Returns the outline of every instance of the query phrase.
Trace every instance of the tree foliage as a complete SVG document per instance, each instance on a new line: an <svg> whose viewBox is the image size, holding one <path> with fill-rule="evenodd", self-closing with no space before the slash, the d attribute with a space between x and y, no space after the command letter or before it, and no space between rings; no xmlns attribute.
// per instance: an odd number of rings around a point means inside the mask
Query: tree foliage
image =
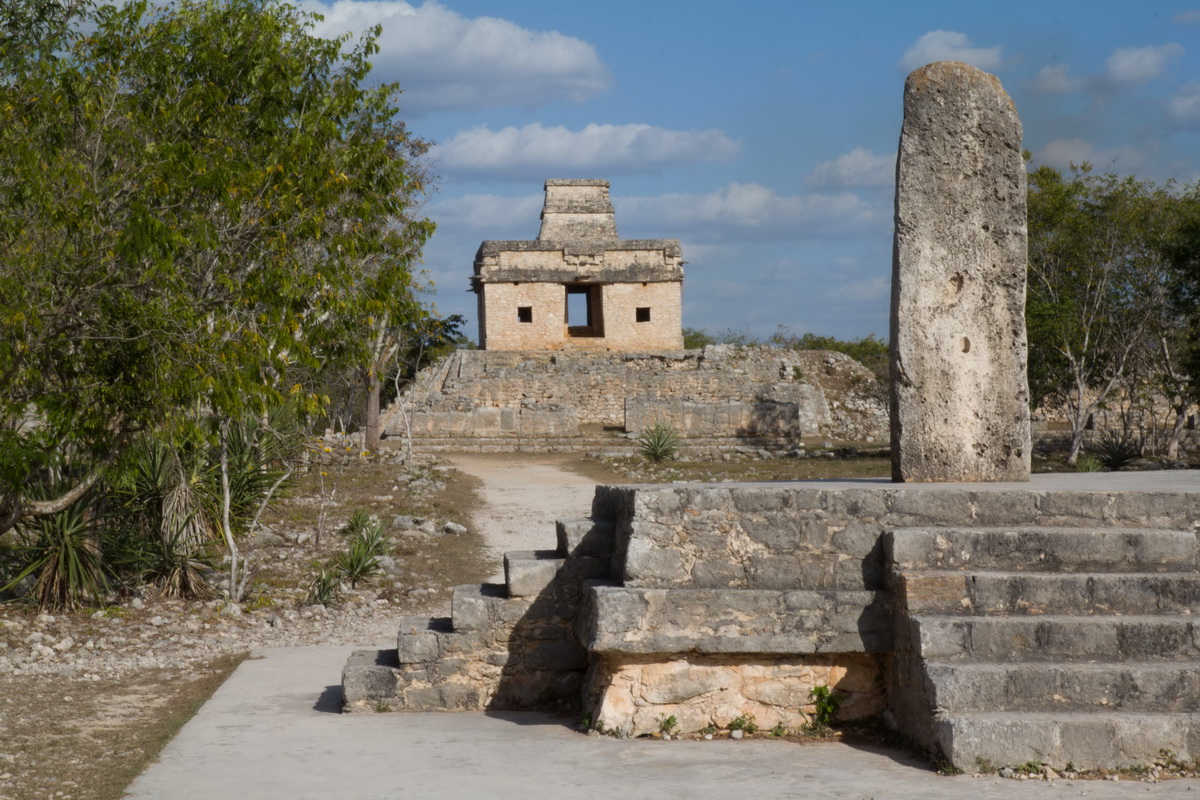
<svg viewBox="0 0 1200 800"><path fill-rule="evenodd" d="M331 365L371 367L375 336L422 315L412 271L433 224L415 213L427 179L410 161L424 149L397 120L397 87L366 85L377 29L356 43L312 36L313 16L275 0L188 0L161 8L138 2L95 9L43 0L5 3L0 58L0 464L0 531L22 516L49 510L32 499L29 489L53 466L81 486L141 432L182 416L216 421L206 434L216 441L245 413L258 413L288 397L304 412L321 407L320 377Z"/></svg>
<svg viewBox="0 0 1200 800"><path fill-rule="evenodd" d="M1180 227L1196 200L1169 183L1163 186L1111 174L1097 175L1085 164L1066 175L1045 165L1031 172L1029 183L1029 277L1026 313L1029 343L1029 373L1032 405L1063 408L1071 424L1072 436L1069 464L1079 456L1087 420L1096 411L1123 404L1123 427L1131 425L1134 413L1152 414L1156 401L1165 400L1174 411L1176 443L1190 391L1179 365L1179 353L1188 349L1177 298L1178 278L1169 253L1181 250ZM1152 420L1142 427L1157 428Z"/></svg>

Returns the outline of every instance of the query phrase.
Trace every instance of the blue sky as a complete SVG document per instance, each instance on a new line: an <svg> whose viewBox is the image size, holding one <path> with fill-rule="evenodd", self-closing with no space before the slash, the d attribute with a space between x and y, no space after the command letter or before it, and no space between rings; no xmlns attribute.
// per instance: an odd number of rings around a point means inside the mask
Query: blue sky
<svg viewBox="0 0 1200 800"><path fill-rule="evenodd" d="M1155 2L846 2L662 0L575 2L560 0L403 2L399 0L308 0L301 5L327 17L316 32L327 36L383 25L375 75L402 85L401 112L414 133L437 143L430 157L441 182L425 211L439 226L424 256L439 313L465 315L475 336L474 296L467 291L475 251L483 239L535 239L545 178L607 178L623 238L679 238L685 257L684 325L717 331L735 329L768 336L777 326L846 338L886 333L891 260L893 177L905 75L927 62L958 58L998 75L1017 106L1034 161L1062 168L1088 159L1098 168L1158 181L1200 181L1200 5Z"/></svg>

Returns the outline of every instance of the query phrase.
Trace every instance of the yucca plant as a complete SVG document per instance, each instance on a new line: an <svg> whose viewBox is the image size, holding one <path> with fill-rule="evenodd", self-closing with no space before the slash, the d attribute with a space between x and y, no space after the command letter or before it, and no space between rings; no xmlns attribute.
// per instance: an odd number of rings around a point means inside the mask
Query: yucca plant
<svg viewBox="0 0 1200 800"><path fill-rule="evenodd" d="M352 541L360 543L374 556L383 556L388 554L391 549L392 541L390 537L385 534L382 522L377 517L371 516L365 526L361 527Z"/></svg>
<svg viewBox="0 0 1200 800"><path fill-rule="evenodd" d="M1100 460L1094 454L1088 453L1081 454L1075 463L1075 472L1101 472L1103 469L1103 465Z"/></svg>
<svg viewBox="0 0 1200 800"><path fill-rule="evenodd" d="M679 442L678 436L673 428L661 421L648 428L644 429L638 440L638 449L641 454L653 462L658 463L672 459L678 454Z"/></svg>
<svg viewBox="0 0 1200 800"><path fill-rule="evenodd" d="M74 609L86 605L102 605L111 588L103 561L101 536L91 507L92 497L89 493L60 513L36 518L21 525L18 530L19 544L13 549L17 560L15 574L0 591L11 591L32 576L34 581L27 594L44 610Z"/></svg>

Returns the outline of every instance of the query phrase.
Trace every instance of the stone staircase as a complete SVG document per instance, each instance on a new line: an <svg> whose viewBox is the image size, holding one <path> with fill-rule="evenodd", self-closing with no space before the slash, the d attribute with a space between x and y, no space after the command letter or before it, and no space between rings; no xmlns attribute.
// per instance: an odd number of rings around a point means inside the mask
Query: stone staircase
<svg viewBox="0 0 1200 800"><path fill-rule="evenodd" d="M1056 766L1116 767L1151 761L1166 749L1185 759L1200 755L1200 672L1194 665L1200 653L1200 575L1196 574L1197 549L1195 532L1098 526L1094 528L895 528L884 536L896 601L895 667L889 691L896 720L934 753L964 771L1039 761Z"/></svg>
<svg viewBox="0 0 1200 800"><path fill-rule="evenodd" d="M579 644L574 631L584 581L610 577L615 529L611 522L583 519L557 522L557 550L506 552L504 559L505 583L454 587L450 618L407 617L400 626L396 650L356 650L343 670L343 710L350 712L397 710L495 710L577 708L588 663L588 652Z"/></svg>

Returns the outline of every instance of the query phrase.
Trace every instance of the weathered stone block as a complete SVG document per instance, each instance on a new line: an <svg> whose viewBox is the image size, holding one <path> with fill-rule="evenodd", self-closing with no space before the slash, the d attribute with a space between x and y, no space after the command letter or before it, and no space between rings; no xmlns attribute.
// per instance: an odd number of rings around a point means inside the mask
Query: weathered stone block
<svg viewBox="0 0 1200 800"><path fill-rule="evenodd" d="M1014 106L996 78L961 62L938 62L915 71L906 80L897 172L891 335L893 481L904 482L1015 481L1029 480L1031 451L1024 314L1026 270L1026 170L1021 154L1021 125Z"/></svg>
<svg viewBox="0 0 1200 800"><path fill-rule="evenodd" d="M557 557L555 551L511 551L504 554L505 583L510 597L535 597L547 589L555 579L566 560Z"/></svg>

